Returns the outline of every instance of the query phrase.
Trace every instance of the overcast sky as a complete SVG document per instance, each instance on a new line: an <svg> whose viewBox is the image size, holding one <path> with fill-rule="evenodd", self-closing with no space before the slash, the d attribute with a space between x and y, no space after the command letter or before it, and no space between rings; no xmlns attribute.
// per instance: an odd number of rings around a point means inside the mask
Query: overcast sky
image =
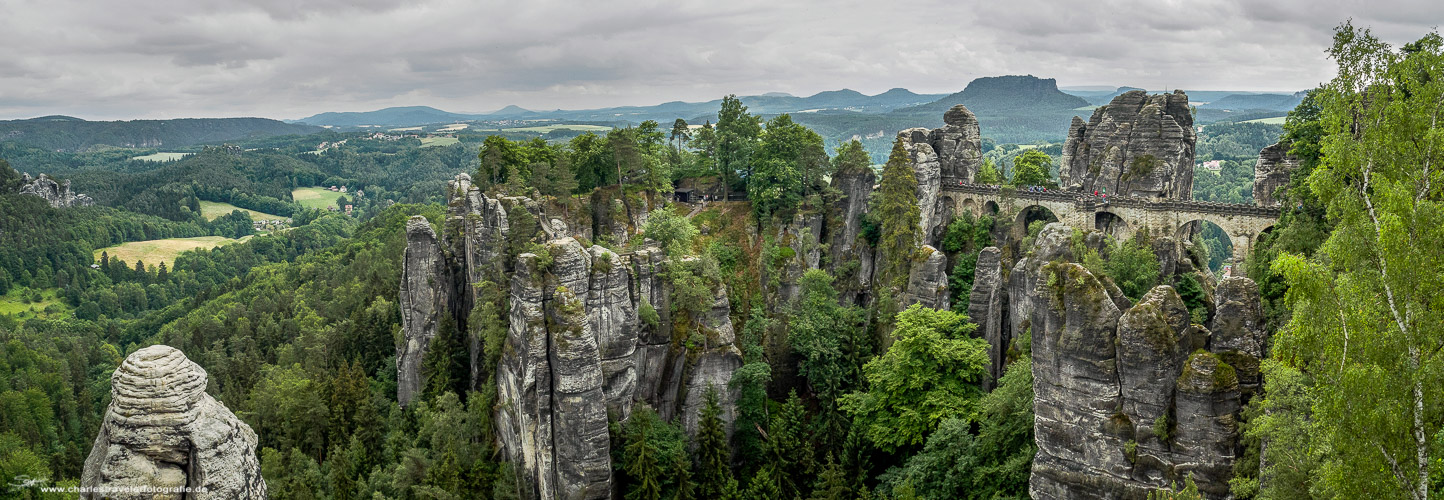
<svg viewBox="0 0 1444 500"><path fill-rule="evenodd" d="M976 77L1019 73L1058 79L1060 86L1127 85L1152 89L1303 90L1329 78L1333 68L1324 53L1333 28L1348 17L1396 45L1416 39L1444 21L1444 2L1433 0L1220 0L1198 1L1139 0L847 1L736 0L632 2L565 0L483 1L425 0L143 0L135 2L0 0L0 119L62 114L97 119L247 116L298 118L325 111L362 111L401 105L427 105L458 112L484 112L514 104L533 109L574 109L716 99L728 93L788 92L799 96L848 87L871 95L898 86L922 93L952 93Z"/></svg>

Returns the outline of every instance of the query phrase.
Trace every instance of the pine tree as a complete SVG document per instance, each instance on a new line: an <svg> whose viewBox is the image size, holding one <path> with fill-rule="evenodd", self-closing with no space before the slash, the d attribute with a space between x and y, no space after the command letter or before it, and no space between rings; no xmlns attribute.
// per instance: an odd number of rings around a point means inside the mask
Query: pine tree
<svg viewBox="0 0 1444 500"><path fill-rule="evenodd" d="M768 465L772 470L773 481L778 484L778 490L786 493L789 498L805 497L811 485L811 478L815 468L813 445L807 431L809 426L806 420L806 411L795 391L792 391L786 401L773 416L768 432Z"/></svg>
<svg viewBox="0 0 1444 500"><path fill-rule="evenodd" d="M843 469L833 458L829 452L825 467L817 478L811 500L848 500L854 498Z"/></svg>
<svg viewBox="0 0 1444 500"><path fill-rule="evenodd" d="M907 278L919 231L920 213L917 201L917 181L907 152L900 138L895 141L888 162L884 167L875 209L881 225L880 251L884 258L879 270L879 282L887 286L901 287Z"/></svg>
<svg viewBox="0 0 1444 500"><path fill-rule="evenodd" d="M742 495L745 500L775 500L783 498L782 491L774 477L774 472L771 466L764 466L754 474L745 493Z"/></svg>
<svg viewBox="0 0 1444 500"><path fill-rule="evenodd" d="M168 277L168 270L165 262L161 262L158 267L157 277L156 281L159 283L163 283L167 281Z"/></svg>
<svg viewBox="0 0 1444 500"><path fill-rule="evenodd" d="M696 463L698 474L697 493L700 498L718 498L722 496L726 486L732 479L729 467L730 459L730 451L722 419L718 394L715 388L709 387L705 393L705 405L701 411L697 439Z"/></svg>
<svg viewBox="0 0 1444 500"><path fill-rule="evenodd" d="M671 488L675 493L670 500L695 500L699 498L709 499L717 497L709 496L698 496L696 485L691 479L690 464L684 454L676 454L672 466L672 471L673 483Z"/></svg>
<svg viewBox="0 0 1444 500"><path fill-rule="evenodd" d="M633 483L625 495L626 500L660 500L662 496L662 486L663 472L658 460L658 451L650 440L654 427L653 419L634 415L634 421L630 423L624 451L625 471L631 479Z"/></svg>

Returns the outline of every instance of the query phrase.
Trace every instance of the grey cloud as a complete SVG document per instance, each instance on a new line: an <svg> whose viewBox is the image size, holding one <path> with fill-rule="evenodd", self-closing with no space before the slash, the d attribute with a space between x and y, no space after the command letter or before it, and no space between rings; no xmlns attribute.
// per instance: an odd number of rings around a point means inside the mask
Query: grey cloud
<svg viewBox="0 0 1444 500"><path fill-rule="evenodd" d="M919 92L956 92L974 77L1023 73L1056 78L1062 83L1279 90L1308 88L1329 77L1332 68L1324 53L1333 28L1349 16L1397 44L1418 38L1444 15L1444 6L1414 1L1206 0L1185 5L1147 0L1053 1L925 1L903 4L864 1L584 2L553 0L509 2L338 0L155 0L142 8L67 0L44 6L0 2L0 117L20 117L62 112L92 118L239 116L301 117L318 112L424 104L460 111L484 111L512 104L541 109L651 104L672 100L711 100L727 93L791 92L798 95L846 87L870 93L903 86Z"/></svg>

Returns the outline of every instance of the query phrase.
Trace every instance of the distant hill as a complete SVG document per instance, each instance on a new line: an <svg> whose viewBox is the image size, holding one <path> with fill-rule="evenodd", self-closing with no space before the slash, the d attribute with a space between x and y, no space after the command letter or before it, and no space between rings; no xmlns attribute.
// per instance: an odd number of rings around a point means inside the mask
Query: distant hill
<svg viewBox="0 0 1444 500"><path fill-rule="evenodd" d="M1020 111L1046 111L1071 110L1089 105L1087 100L1057 90L1056 80L1038 78L1031 75L1018 76L980 77L969 83L964 90L928 104L902 110L902 112L935 113L939 115L956 104L964 104L977 115L1008 113Z"/></svg>
<svg viewBox="0 0 1444 500"><path fill-rule="evenodd" d="M1107 104L1115 97L1129 91L1136 90L1145 90L1137 87L1122 86L1115 89L1073 89L1065 88L1060 90L1065 93L1079 97L1085 100L1091 105L1097 106Z"/></svg>
<svg viewBox="0 0 1444 500"><path fill-rule="evenodd" d="M394 107L368 112L327 112L296 120L297 123L323 126L344 127L377 126L389 127L422 125L449 122L476 120L475 115L467 115L448 112L426 106L408 106L406 107Z"/></svg>
<svg viewBox="0 0 1444 500"><path fill-rule="evenodd" d="M73 117L55 115L23 120L0 121L0 142L14 142L51 150L75 151L96 146L109 146L135 148L183 147L201 144L284 135L310 134L323 129L306 125L290 124L275 120L260 118L195 118L164 120L88 121Z"/></svg>
<svg viewBox="0 0 1444 500"><path fill-rule="evenodd" d="M293 122L346 129L365 126L406 127L465 121L485 121L517 119L639 123L648 119L668 123L678 118L699 122L714 120L722 99L703 102L674 101L650 106L626 106L584 110L532 111L512 105L490 113L472 114L453 113L425 106L397 107L365 112L330 112L299 119ZM783 93L769 93L761 95L738 97L753 113L765 115L842 110L870 113L883 113L899 108L931 102L943 96L918 94L899 87L871 97L850 89L820 92L809 97L798 97Z"/></svg>
<svg viewBox="0 0 1444 500"><path fill-rule="evenodd" d="M1302 102L1303 92L1291 94L1232 94L1199 106L1200 109L1256 110L1285 111L1291 111Z"/></svg>
<svg viewBox="0 0 1444 500"><path fill-rule="evenodd" d="M885 113L871 114L843 110L827 112L796 114L793 119L815 129L832 143L858 138L878 162L885 161L891 142L899 130L914 127L934 128L941 126L944 112L955 105L964 104L978 117L983 136L998 143L1027 143L1039 141L1062 141L1073 115L1087 115L1089 103L1082 98L1059 91L1054 80L1027 75L978 78L969 83L963 91L940 97L923 104L897 107Z"/></svg>

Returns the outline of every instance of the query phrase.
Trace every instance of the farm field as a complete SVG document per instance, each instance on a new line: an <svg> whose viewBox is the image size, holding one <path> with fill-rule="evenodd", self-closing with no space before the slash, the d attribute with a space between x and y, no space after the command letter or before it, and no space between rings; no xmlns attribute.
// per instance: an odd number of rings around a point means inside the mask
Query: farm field
<svg viewBox="0 0 1444 500"><path fill-rule="evenodd" d="M280 216L237 207L228 203L207 201L200 201L202 216L207 220L213 220L236 210L240 210L249 214L253 220L265 220L286 219Z"/></svg>
<svg viewBox="0 0 1444 500"><path fill-rule="evenodd" d="M328 189L320 187L307 187L294 189L292 195L295 202L305 207L325 210L330 206L334 206L337 198L343 195L342 193L329 191ZM350 199L352 195L349 193L344 194Z"/></svg>
<svg viewBox="0 0 1444 500"><path fill-rule="evenodd" d="M459 139L452 137L425 137L420 139L421 143L421 147L444 147L459 143Z"/></svg>
<svg viewBox="0 0 1444 500"><path fill-rule="evenodd" d="M452 132L466 129L471 125L462 123L448 125L438 130L438 131L443 132Z"/></svg>
<svg viewBox="0 0 1444 500"><path fill-rule="evenodd" d="M133 157L132 160L156 162L162 162L179 160L193 153L161 152L148 155Z"/></svg>
<svg viewBox="0 0 1444 500"><path fill-rule="evenodd" d="M1286 122L1286 117L1270 117L1244 121L1243 123L1258 123L1278 125L1282 125Z"/></svg>
<svg viewBox="0 0 1444 500"><path fill-rule="evenodd" d="M6 295L0 295L0 315L30 316L32 309L36 316L45 317L43 310L52 305L56 305L68 311L70 308L62 302L58 296L60 289L49 289L41 290L41 302L24 303L21 297L22 293L28 293L29 289L14 286Z"/></svg>
<svg viewBox="0 0 1444 500"><path fill-rule="evenodd" d="M247 240L250 236L239 239L234 239L217 236L202 236L204 237L176 238L131 242L96 250L94 254L97 261L102 252L106 253L113 259L120 259L125 262L133 264L136 260L143 261L147 266L156 265L164 261L167 265L173 264L175 258L184 251L198 249L207 249Z"/></svg>

